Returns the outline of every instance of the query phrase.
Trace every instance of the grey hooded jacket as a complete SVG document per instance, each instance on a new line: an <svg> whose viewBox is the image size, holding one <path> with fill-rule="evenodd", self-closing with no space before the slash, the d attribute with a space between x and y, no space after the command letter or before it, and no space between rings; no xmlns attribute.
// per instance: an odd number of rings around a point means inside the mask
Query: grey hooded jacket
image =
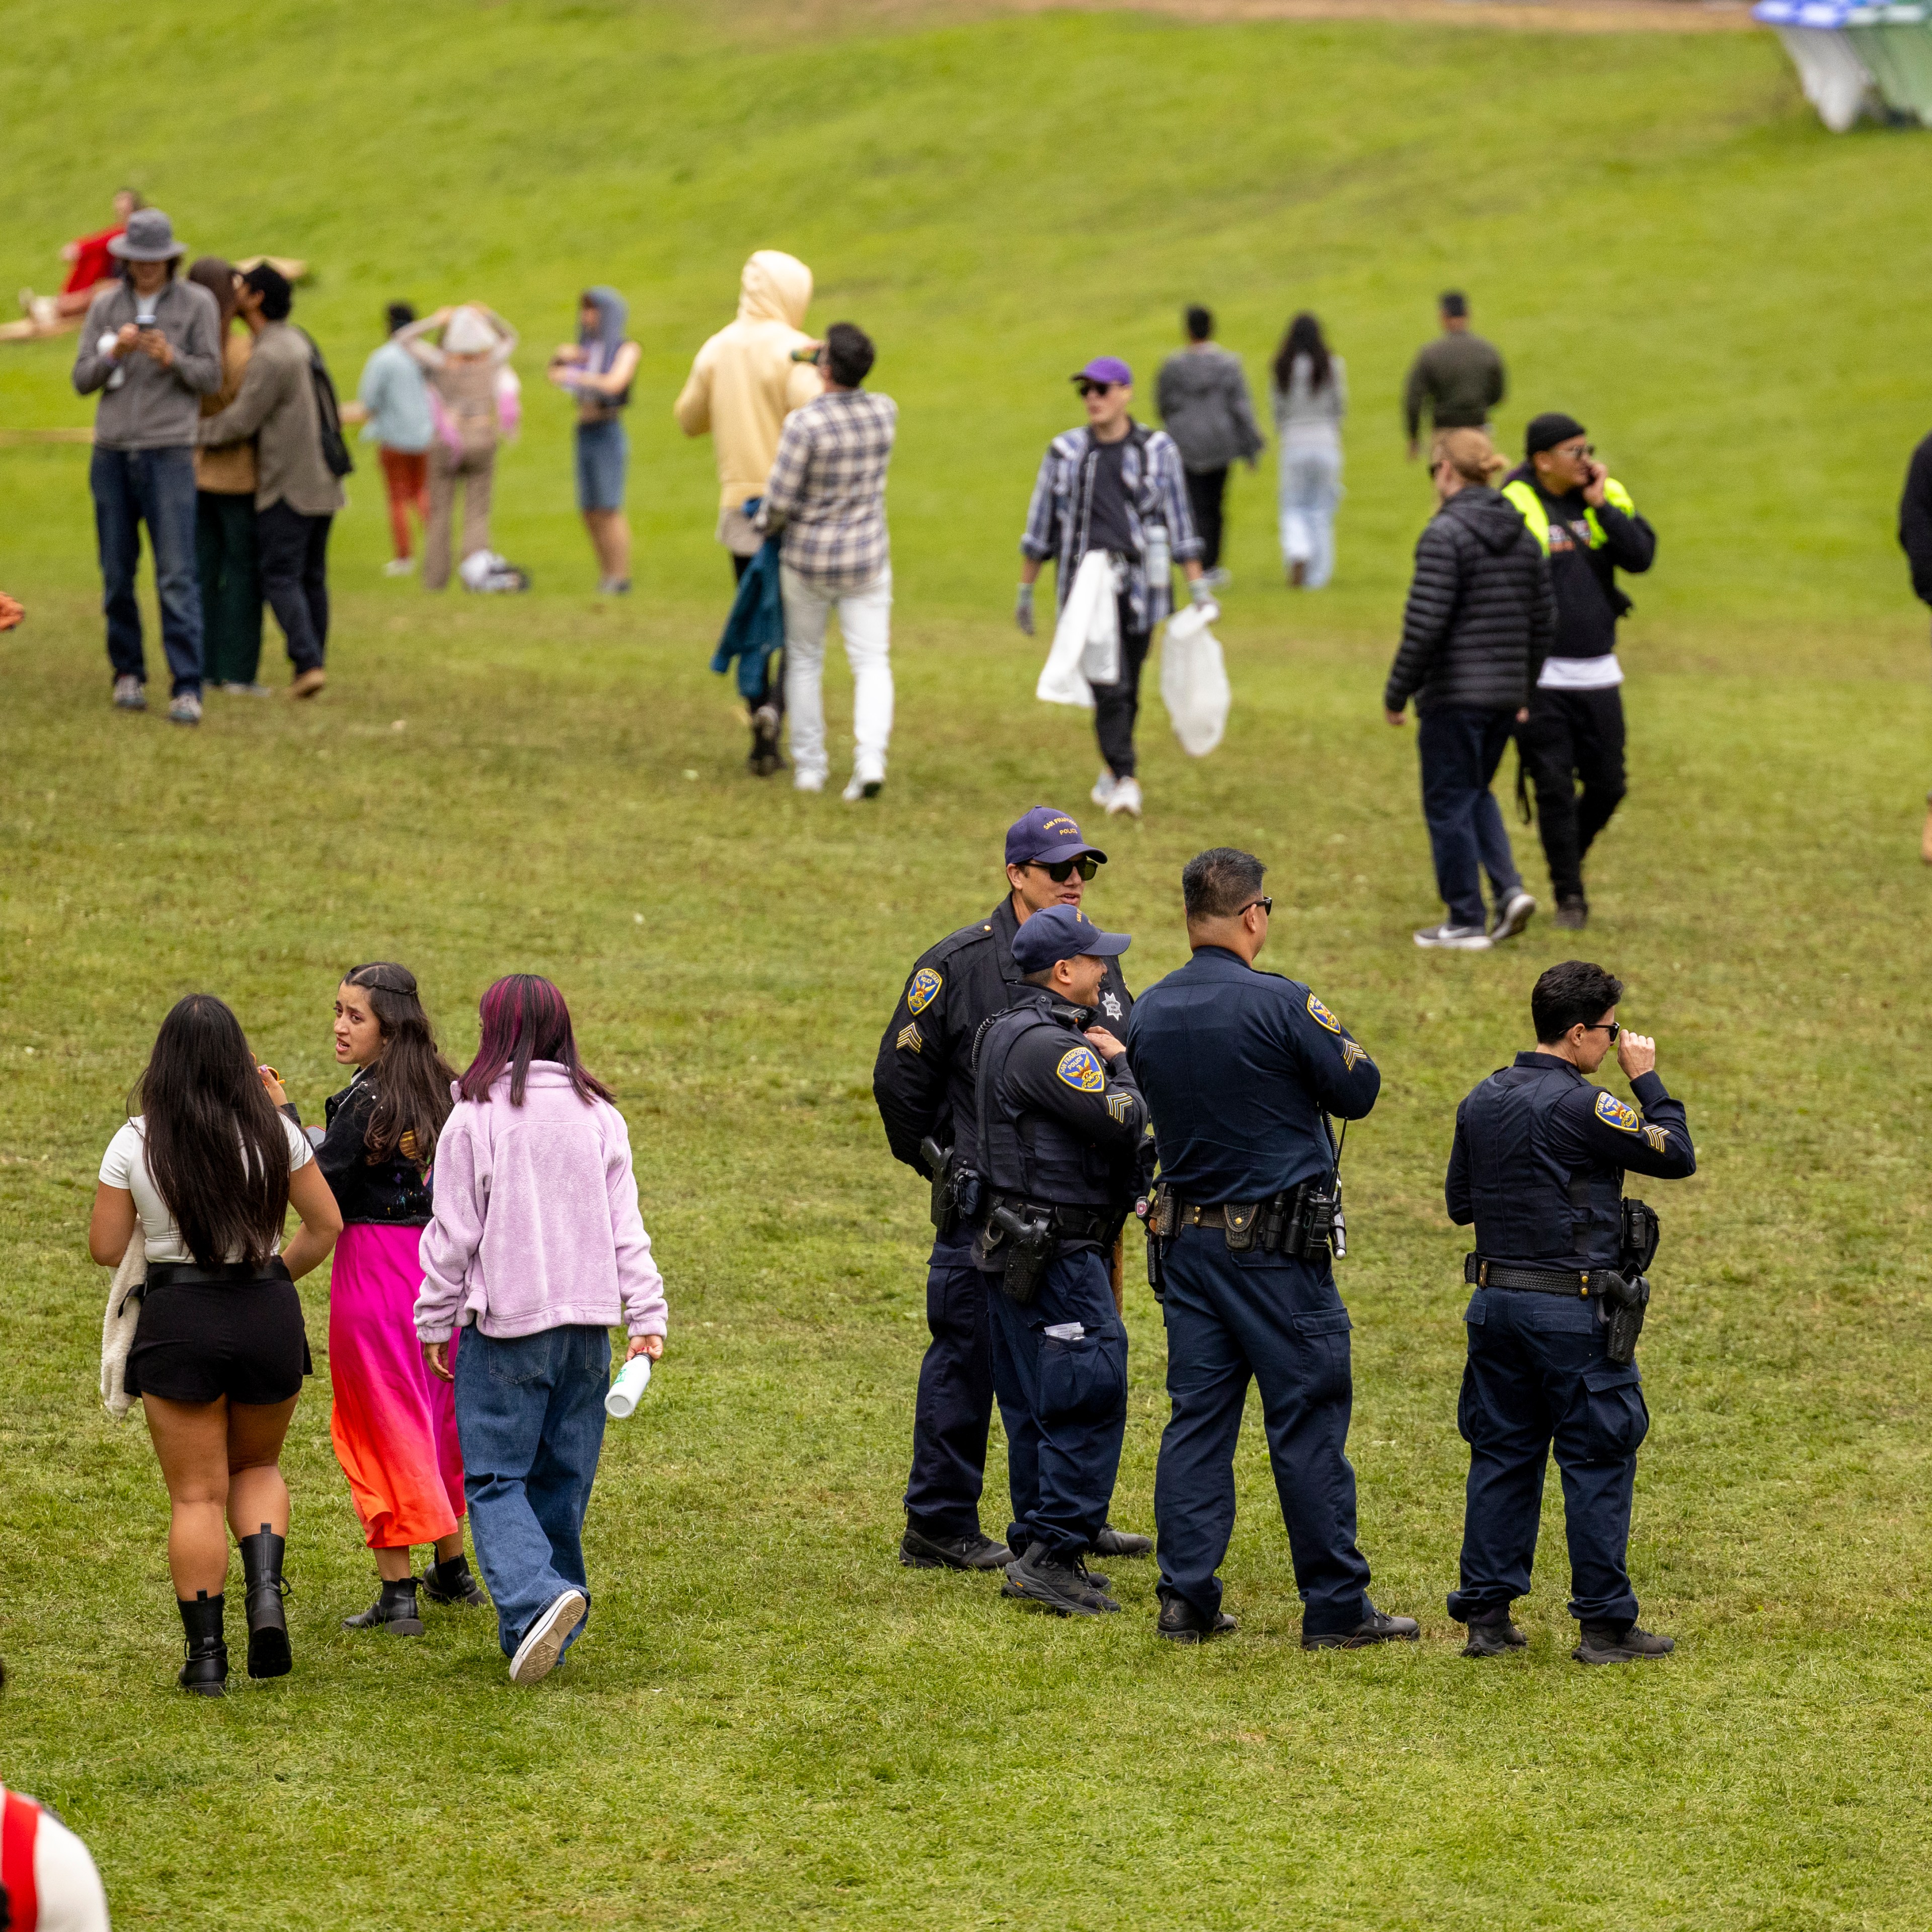
<svg viewBox="0 0 1932 1932"><path fill-rule="evenodd" d="M86 316L73 374L74 387L82 396L100 392L94 430L95 446L128 451L190 447L196 442L200 398L219 388L221 378L219 312L212 293L198 284L176 279L166 284L152 303L155 325L172 346L173 363L166 368L139 350L112 359L100 352L100 340L137 320L139 299L124 280L94 298Z"/></svg>
<svg viewBox="0 0 1932 1932"><path fill-rule="evenodd" d="M1164 362L1157 381L1156 401L1164 426L1178 449L1185 469L1199 472L1225 467L1237 459L1252 460L1265 445L1258 425L1243 365L1238 356L1216 345L1176 352Z"/></svg>

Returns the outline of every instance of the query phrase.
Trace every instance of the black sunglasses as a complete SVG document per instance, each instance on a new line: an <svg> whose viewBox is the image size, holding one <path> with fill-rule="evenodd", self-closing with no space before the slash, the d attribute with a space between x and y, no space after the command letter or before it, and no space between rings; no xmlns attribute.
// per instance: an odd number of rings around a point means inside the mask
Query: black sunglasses
<svg viewBox="0 0 1932 1932"><path fill-rule="evenodd" d="M1271 896L1263 896L1245 905L1236 916L1238 917L1254 906L1259 906L1266 915L1271 916L1273 902Z"/></svg>
<svg viewBox="0 0 1932 1932"><path fill-rule="evenodd" d="M1082 382L1078 386L1078 393L1083 399L1091 395L1107 394L1115 386L1111 383L1098 382Z"/></svg>
<svg viewBox="0 0 1932 1932"><path fill-rule="evenodd" d="M1584 1027L1585 1031L1600 1030L1606 1032L1611 1042L1615 1044L1622 1029L1619 1022L1605 1022L1588 1024Z"/></svg>
<svg viewBox="0 0 1932 1932"><path fill-rule="evenodd" d="M1031 862L1038 869L1044 871L1052 881L1057 884L1064 884L1076 869L1082 880L1090 880L1095 875L1101 862L1090 856L1055 862Z"/></svg>

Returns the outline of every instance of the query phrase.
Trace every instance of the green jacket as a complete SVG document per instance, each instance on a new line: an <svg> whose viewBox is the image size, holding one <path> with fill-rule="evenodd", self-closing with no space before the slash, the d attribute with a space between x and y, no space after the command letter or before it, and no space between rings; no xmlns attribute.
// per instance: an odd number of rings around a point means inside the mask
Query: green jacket
<svg viewBox="0 0 1932 1932"><path fill-rule="evenodd" d="M1420 440L1421 415L1426 401L1434 429L1484 427L1492 410L1506 394L1506 378L1501 355L1487 340L1471 333L1448 332L1428 344L1418 355L1408 374L1404 394L1405 422L1410 440Z"/></svg>

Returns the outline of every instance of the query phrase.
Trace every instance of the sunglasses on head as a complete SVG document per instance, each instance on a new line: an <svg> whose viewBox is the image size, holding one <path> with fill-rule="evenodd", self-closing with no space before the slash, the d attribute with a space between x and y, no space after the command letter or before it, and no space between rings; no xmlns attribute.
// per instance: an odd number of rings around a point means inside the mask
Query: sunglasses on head
<svg viewBox="0 0 1932 1932"><path fill-rule="evenodd" d="M1097 394L1103 395L1109 392L1114 385L1108 382L1094 381L1082 381L1078 386L1078 393L1083 398Z"/></svg>
<svg viewBox="0 0 1932 1932"><path fill-rule="evenodd" d="M1038 869L1043 870L1054 884L1064 884L1076 870L1082 880L1090 880L1096 874L1100 862L1090 855L1076 859L1053 862L1032 862Z"/></svg>

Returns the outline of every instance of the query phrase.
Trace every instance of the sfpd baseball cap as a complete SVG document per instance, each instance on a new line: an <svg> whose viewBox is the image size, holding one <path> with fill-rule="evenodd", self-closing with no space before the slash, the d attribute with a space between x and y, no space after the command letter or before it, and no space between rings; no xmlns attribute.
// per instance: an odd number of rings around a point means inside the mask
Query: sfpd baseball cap
<svg viewBox="0 0 1932 1932"><path fill-rule="evenodd" d="M1105 864L1106 854L1084 842L1078 825L1070 817L1050 807L1042 806L1031 808L1008 829L1005 845L1005 862L1009 865L1052 864L1088 855Z"/></svg>
<svg viewBox="0 0 1932 1932"><path fill-rule="evenodd" d="M1102 932L1075 907L1059 904L1036 913L1019 927L1011 944L1012 957L1024 974L1042 972L1060 960L1082 956L1114 956L1124 952L1132 944L1130 936Z"/></svg>
<svg viewBox="0 0 1932 1932"><path fill-rule="evenodd" d="M1077 382L1084 381L1114 385L1131 386L1133 379L1129 364L1118 357L1102 356L1094 358L1069 380Z"/></svg>

